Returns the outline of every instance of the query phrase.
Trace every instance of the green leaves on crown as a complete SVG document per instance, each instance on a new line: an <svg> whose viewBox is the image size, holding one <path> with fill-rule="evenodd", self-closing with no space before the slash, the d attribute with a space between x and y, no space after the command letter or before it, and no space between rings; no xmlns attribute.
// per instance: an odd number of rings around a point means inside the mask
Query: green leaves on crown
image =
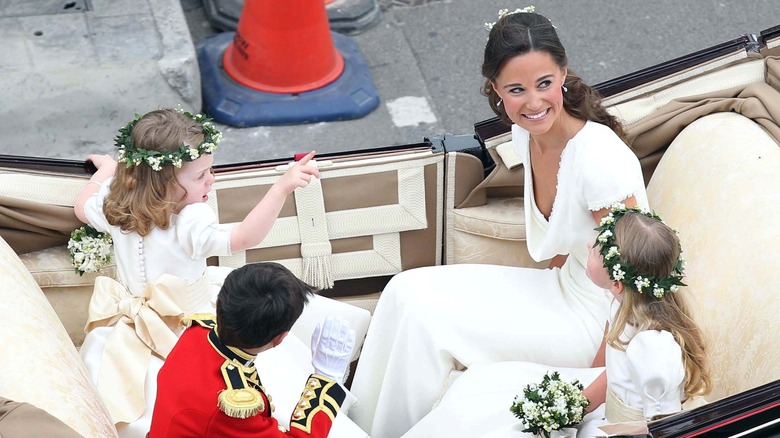
<svg viewBox="0 0 780 438"><path fill-rule="evenodd" d="M658 278L640 273L638 269L620 258L620 250L615 241L615 225L618 219L627 213L637 213L656 220L663 222L661 218L654 213L645 211L638 207L627 208L624 204L617 203L613 206L611 212L602 218L600 226L596 228L598 236L594 245L599 247L599 251L603 258L603 262L612 280L622 282L627 287L640 293L651 293L657 298L662 298L669 292L674 293L678 291L680 286L685 286L682 280L684 276L685 262L681 252L670 275L664 278Z"/></svg>
<svg viewBox="0 0 780 438"><path fill-rule="evenodd" d="M164 151L141 149L134 146L131 137L131 132L136 123L141 119L141 115L135 113L135 118L119 130L119 134L115 138L115 144L119 150L117 160L121 163L125 163L127 167L145 165L156 171L160 171L163 165L171 164L175 167L180 168L184 162L194 161L204 154L211 154L217 147L222 138L222 134L213 124L209 118L200 114L192 114L180 108L175 108L179 113L202 125L205 139L194 149L183 143L178 150Z"/></svg>

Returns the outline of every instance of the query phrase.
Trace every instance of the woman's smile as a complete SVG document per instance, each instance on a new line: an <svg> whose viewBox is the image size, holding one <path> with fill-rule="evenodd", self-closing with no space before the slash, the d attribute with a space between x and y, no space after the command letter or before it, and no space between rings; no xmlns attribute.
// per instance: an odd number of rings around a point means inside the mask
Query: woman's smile
<svg viewBox="0 0 780 438"><path fill-rule="evenodd" d="M527 118L535 121L541 119L549 113L550 109L551 108L547 108L547 109L541 112L534 114L522 114Z"/></svg>

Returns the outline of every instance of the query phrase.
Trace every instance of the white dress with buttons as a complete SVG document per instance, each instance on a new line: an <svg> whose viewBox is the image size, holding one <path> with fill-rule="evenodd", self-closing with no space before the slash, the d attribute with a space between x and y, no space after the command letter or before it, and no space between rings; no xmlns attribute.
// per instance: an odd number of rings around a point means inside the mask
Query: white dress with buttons
<svg viewBox="0 0 780 438"><path fill-rule="evenodd" d="M207 257L230 255L230 240L231 226L219 224L213 210L204 203L188 205L177 214L172 215L170 227L165 230L155 228L144 238L134 232L124 232L108 223L102 209L104 198L108 195L111 178L85 203L85 214L93 228L112 234L118 279L133 295L142 296L147 281L153 281L163 274L176 275L192 285L207 274L212 286L207 295L187 293L188 297L182 306L187 314L202 312L214 313L216 296L225 277L232 269L221 267L206 267ZM275 416L282 425L289 425L289 419L307 377L312 373L310 348L294 336L287 336L280 346L257 355L256 364L261 380L268 393L274 397ZM153 354L146 377L145 389L146 411L142 417L131 423L119 423L118 428L121 438L144 438L150 427L157 385L157 375L164 361ZM94 383L99 375L102 353L114 327L97 327L88 333L80 350L80 354ZM348 436L360 437L367 436L344 415L339 415L333 425L331 436ZM316 297L315 302L326 297Z"/></svg>

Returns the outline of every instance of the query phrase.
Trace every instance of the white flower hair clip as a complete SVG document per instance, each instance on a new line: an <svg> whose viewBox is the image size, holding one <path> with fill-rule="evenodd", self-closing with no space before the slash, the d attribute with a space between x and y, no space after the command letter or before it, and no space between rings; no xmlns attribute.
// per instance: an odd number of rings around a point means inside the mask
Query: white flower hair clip
<svg viewBox="0 0 780 438"><path fill-rule="evenodd" d="M502 19L505 16L518 13L531 13L535 12L535 6L531 5L524 8L519 8L511 12L507 9L502 9L498 11L498 20ZM490 31L497 22L493 22L491 23L485 23L486 30Z"/></svg>

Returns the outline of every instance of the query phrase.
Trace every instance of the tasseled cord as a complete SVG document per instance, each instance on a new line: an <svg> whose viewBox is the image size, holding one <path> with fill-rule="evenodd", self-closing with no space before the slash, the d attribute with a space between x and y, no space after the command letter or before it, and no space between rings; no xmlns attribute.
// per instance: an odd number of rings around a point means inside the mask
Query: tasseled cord
<svg viewBox="0 0 780 438"><path fill-rule="evenodd" d="M303 265L302 280L311 285L320 289L329 289L334 286L334 282L332 270L331 256L332 250L330 242L325 242L302 244L301 248L301 252L303 259Z"/></svg>
<svg viewBox="0 0 780 438"><path fill-rule="evenodd" d="M243 388L241 389L231 389L220 391L218 398L218 408L229 417L240 419L245 419L256 415L264 410L265 406L260 392L252 388Z"/></svg>

